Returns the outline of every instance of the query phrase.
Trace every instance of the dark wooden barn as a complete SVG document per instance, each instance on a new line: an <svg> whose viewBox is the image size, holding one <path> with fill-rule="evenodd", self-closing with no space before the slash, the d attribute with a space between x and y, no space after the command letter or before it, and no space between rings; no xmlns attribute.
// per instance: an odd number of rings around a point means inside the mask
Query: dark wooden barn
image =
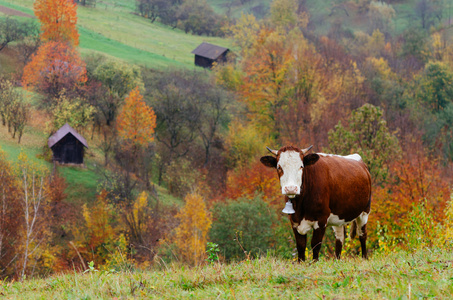
<svg viewBox="0 0 453 300"><path fill-rule="evenodd" d="M211 68L214 62L226 62L226 57L230 49L203 42L195 49L191 53L195 54L195 65L206 68Z"/></svg>
<svg viewBox="0 0 453 300"><path fill-rule="evenodd" d="M66 164L70 163L75 164L83 164L83 160L85 151L85 147L88 148L86 140L78 133L70 125L66 123L54 134L48 139L48 145L51 149L53 154L53 160L57 162Z"/></svg>

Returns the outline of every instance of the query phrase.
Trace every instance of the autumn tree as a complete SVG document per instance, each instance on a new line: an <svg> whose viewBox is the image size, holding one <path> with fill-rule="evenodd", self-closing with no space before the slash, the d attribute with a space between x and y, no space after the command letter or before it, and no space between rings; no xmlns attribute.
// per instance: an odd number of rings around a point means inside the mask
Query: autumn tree
<svg viewBox="0 0 453 300"><path fill-rule="evenodd" d="M146 145L154 140L154 130L156 126L156 117L152 108L146 105L137 86L136 88L132 90L126 98L121 111L118 116L116 124L119 136L123 140L130 143L135 146L141 146Z"/></svg>
<svg viewBox="0 0 453 300"><path fill-rule="evenodd" d="M62 0L38 0L34 2L34 11L41 24L41 40L45 42L49 41L69 43L72 46L78 46L79 42L79 35L76 27L77 21L77 6L74 1Z"/></svg>
<svg viewBox="0 0 453 300"><path fill-rule="evenodd" d="M406 149L404 157L397 157L390 163L389 174L387 182L380 186L376 187L373 193L373 201L378 204L380 208L376 213L376 220L379 220L378 227L376 223L371 224L370 230L376 231L377 235L376 237L394 247L398 245L406 247L411 234L407 232L414 226L414 211L420 207L425 209L430 218L437 222L439 222L444 219L444 211L451 192L448 176L445 176L438 159L429 155L421 142L413 138L405 146ZM425 238L432 237L435 232L430 228L425 228ZM371 242L376 244L376 240Z"/></svg>
<svg viewBox="0 0 453 300"><path fill-rule="evenodd" d="M293 27L297 24L298 19L297 2L296 0L273 0L270 6L271 19L273 23L284 28L288 28Z"/></svg>
<svg viewBox="0 0 453 300"><path fill-rule="evenodd" d="M347 59L339 58L347 55L335 55L341 51L341 47L327 38L320 38L321 51L317 51L316 47L307 40L299 30L295 29L288 32L270 27L264 27L259 30L258 39L248 48L246 56L240 66L244 72L242 84L238 90L241 100L246 106L246 113L250 123L256 126L258 130L265 131L281 144L310 142L320 145L326 144L327 137L326 132L352 109L362 104L361 95L361 85L363 78L355 63Z"/></svg>
<svg viewBox="0 0 453 300"><path fill-rule="evenodd" d="M370 104L365 105L352 112L347 125L343 126L342 122L338 123L333 130L329 131L329 149L333 154L347 155L356 152L360 155L370 171L373 183L379 183L386 180L389 163L400 155L401 150L396 136L389 131L381 109Z"/></svg>
<svg viewBox="0 0 453 300"><path fill-rule="evenodd" d="M287 77L290 67L293 62L292 47L289 47L285 38L285 34L270 28L265 28L260 31L257 40L250 51L250 55L244 61L243 69L247 71L240 93L246 104L250 115L254 120L259 128L271 132L280 132L281 128L280 119L275 116L284 103L284 93L287 86Z"/></svg>
<svg viewBox="0 0 453 300"><path fill-rule="evenodd" d="M194 192L186 196L184 206L176 216L176 217L180 222L179 226L175 229L175 243L182 258L187 262L196 265L201 264L204 260L207 241L207 235L212 223L211 219L204 200L198 193Z"/></svg>
<svg viewBox="0 0 453 300"><path fill-rule="evenodd" d="M74 231L74 239L71 244L75 252L71 254L74 258L74 261L78 264L79 260L82 269L86 271L87 267L86 262L90 261L94 261L96 265L101 265L105 263L109 255L109 251L114 251L119 233L117 228L112 225L112 221L114 220L114 211L111 206L107 201L107 193L105 190L101 190L97 196L93 204L89 207L85 204L82 206L84 226L81 228L76 228Z"/></svg>
<svg viewBox="0 0 453 300"><path fill-rule="evenodd" d="M392 29L392 21L395 16L395 10L392 5L384 2L378 1L372 1L369 5L368 17L369 21L370 31L371 33L377 29L385 33L389 33Z"/></svg>
<svg viewBox="0 0 453 300"><path fill-rule="evenodd" d="M30 112L30 105L25 102L22 95L13 85L11 81L7 80L0 80L0 114L2 121L3 125L8 127L8 130L14 139L18 134L18 143L20 143L24 130L26 124L29 118Z"/></svg>
<svg viewBox="0 0 453 300"><path fill-rule="evenodd" d="M96 98L93 98L91 104L97 108L99 116L98 119L103 121L104 124L108 126L113 125L120 108L124 102L124 98L130 91L136 87L142 87L143 83L141 79L141 73L139 68L135 66L126 64L119 61L96 56L91 58L89 64L90 77L95 80L101 83L103 85L95 87L101 92Z"/></svg>
<svg viewBox="0 0 453 300"><path fill-rule="evenodd" d="M258 159L248 166L242 166L228 172L226 187L225 192L220 197L223 199L230 199L235 200L241 198L246 198L250 199L254 198L257 193L262 195L265 202L275 207L280 208L284 202L279 191L279 184L278 179L275 175L274 170L262 166Z"/></svg>
<svg viewBox="0 0 453 300"><path fill-rule="evenodd" d="M24 279L29 270L29 262L36 262L42 253L43 248L46 244L49 237L49 233L47 229L48 223L46 223L47 213L50 207L47 186L47 175L45 169L30 162L25 154L22 151L19 156L18 175L20 181L19 196L22 218L21 222L23 230L20 246L21 252L21 260L20 277Z"/></svg>
<svg viewBox="0 0 453 300"><path fill-rule="evenodd" d="M51 104L52 99L61 94L63 90L69 93L76 91L78 87L86 81L86 72L85 65L75 48L64 42L54 41L48 41L40 47L29 63L25 66L22 78L22 83L25 89L42 92L50 96L46 104Z"/></svg>
<svg viewBox="0 0 453 300"><path fill-rule="evenodd" d="M126 98L123 106L117 118L116 127L120 141L115 147L115 157L119 163L125 167L125 171L134 173L140 175L146 186L149 187L149 171L150 157L152 157L151 143L154 139L154 132L156 125L156 117L152 108L146 105L137 86Z"/></svg>
<svg viewBox="0 0 453 300"><path fill-rule="evenodd" d="M47 132L52 133L56 132L60 128L66 123L67 123L72 127L79 131L84 131L92 123L93 117L95 110L93 106L89 105L85 99L79 98L69 99L69 97L65 95L63 91L58 97L54 99L54 103L50 109L50 112L52 119L47 125Z"/></svg>
<svg viewBox="0 0 453 300"><path fill-rule="evenodd" d="M248 54L247 53L256 42L258 37L258 33L261 27L257 20L253 14L245 14L241 13L241 17L237 21L235 25L227 28L228 35L232 37L235 45L239 46L244 56Z"/></svg>

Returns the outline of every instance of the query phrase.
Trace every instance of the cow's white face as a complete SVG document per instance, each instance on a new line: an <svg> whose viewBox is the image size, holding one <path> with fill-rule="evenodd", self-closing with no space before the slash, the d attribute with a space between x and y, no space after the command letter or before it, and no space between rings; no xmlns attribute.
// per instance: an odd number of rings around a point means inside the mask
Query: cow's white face
<svg viewBox="0 0 453 300"><path fill-rule="evenodd" d="M267 156L261 157L260 161L267 167L276 168L280 181L282 192L282 194L288 196L289 198L293 198L301 193L302 179L303 172L305 167L316 162L319 158L319 156L315 154L310 154L307 156L303 156L313 147L311 146L303 150L292 146L286 146L277 151L275 150L267 149L275 156Z"/></svg>
<svg viewBox="0 0 453 300"><path fill-rule="evenodd" d="M301 155L301 153L293 150L288 150L280 154L277 164L277 171L280 178L280 183L283 195L287 195L288 197L292 198L300 194L302 182L303 169L304 167Z"/></svg>

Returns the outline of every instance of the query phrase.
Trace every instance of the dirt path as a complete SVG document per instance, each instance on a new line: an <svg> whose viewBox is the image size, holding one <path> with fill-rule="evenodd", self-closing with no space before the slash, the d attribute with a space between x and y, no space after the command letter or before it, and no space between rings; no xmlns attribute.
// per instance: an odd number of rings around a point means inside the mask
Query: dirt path
<svg viewBox="0 0 453 300"><path fill-rule="evenodd" d="M29 14L13 9L0 5L0 13L6 14L7 15L11 15L30 18L35 18L35 17Z"/></svg>

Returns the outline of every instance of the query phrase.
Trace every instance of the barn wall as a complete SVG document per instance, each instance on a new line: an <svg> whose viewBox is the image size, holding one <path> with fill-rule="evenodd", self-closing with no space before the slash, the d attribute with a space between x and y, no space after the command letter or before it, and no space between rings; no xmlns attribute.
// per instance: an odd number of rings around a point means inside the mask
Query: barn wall
<svg viewBox="0 0 453 300"><path fill-rule="evenodd" d="M83 144L71 134L69 133L51 148L53 153L54 160L60 163L66 163L83 164L84 148Z"/></svg>
<svg viewBox="0 0 453 300"><path fill-rule="evenodd" d="M195 56L195 65L206 68L211 68L214 61L208 58L203 57L196 55Z"/></svg>

